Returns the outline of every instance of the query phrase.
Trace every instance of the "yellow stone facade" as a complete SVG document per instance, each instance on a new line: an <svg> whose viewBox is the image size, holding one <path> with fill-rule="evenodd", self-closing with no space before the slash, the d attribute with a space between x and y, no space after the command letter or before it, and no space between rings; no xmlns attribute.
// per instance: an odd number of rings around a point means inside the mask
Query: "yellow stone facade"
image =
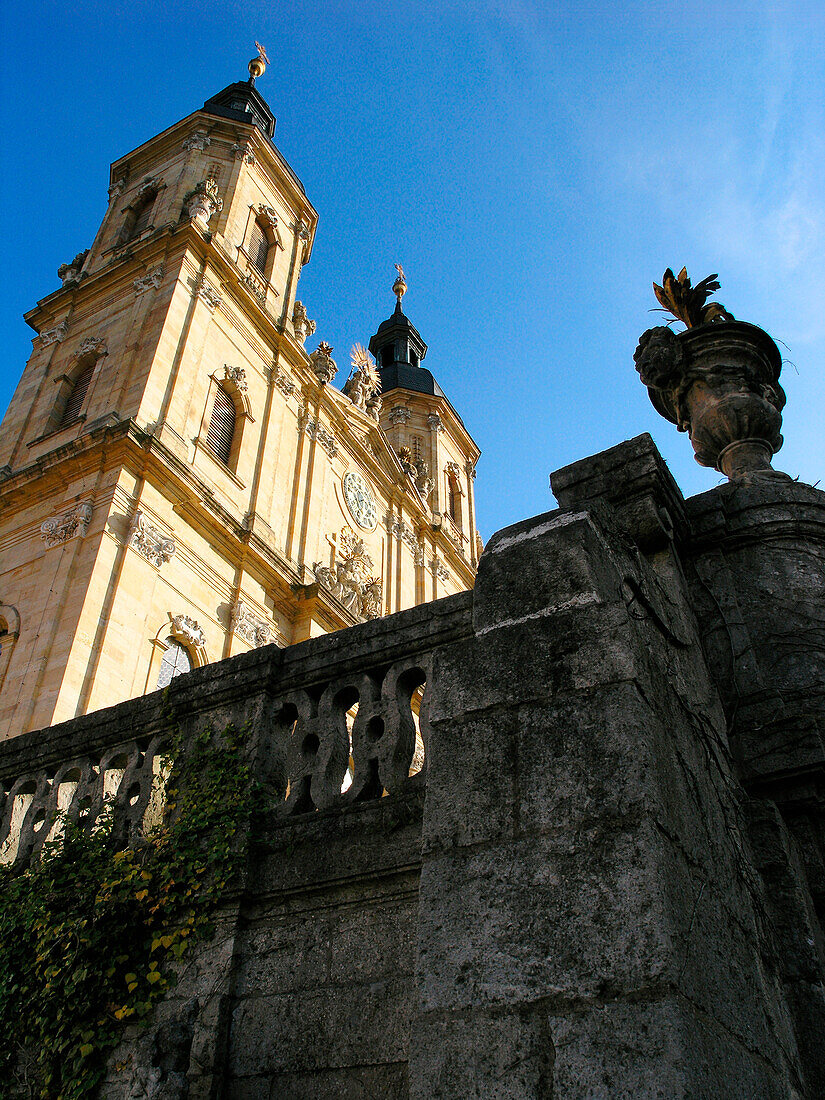
<svg viewBox="0 0 825 1100"><path fill-rule="evenodd" d="M42 727L156 689L165 653L181 649L193 667L271 642L285 646L378 614L394 612L472 586L478 553L472 483L479 451L445 397L397 386L365 408L321 378L303 343L314 327L295 300L298 274L311 255L317 216L300 183L260 125L206 106L112 164L109 208L89 252L59 270L64 285L39 303L25 318L39 334L0 431L0 739ZM228 399L235 425L225 462L210 437L216 402ZM428 465L431 484L409 465L410 453Z"/></svg>

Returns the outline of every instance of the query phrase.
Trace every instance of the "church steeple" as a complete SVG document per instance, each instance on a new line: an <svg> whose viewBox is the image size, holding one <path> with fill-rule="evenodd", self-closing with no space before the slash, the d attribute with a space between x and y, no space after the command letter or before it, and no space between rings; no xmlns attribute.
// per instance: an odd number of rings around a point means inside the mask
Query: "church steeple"
<svg viewBox="0 0 825 1100"><path fill-rule="evenodd" d="M393 286L397 301L393 314L381 323L376 333L369 342L369 351L375 356L381 376L383 393L396 388L404 388L423 393L441 394L430 372L420 366L428 349L420 334L403 312L402 299L407 289L404 273L400 265L396 265L398 275Z"/></svg>
<svg viewBox="0 0 825 1100"><path fill-rule="evenodd" d="M266 102L255 87L255 80L264 74L268 58L263 47L257 42L258 55L249 62L250 78L245 82L235 82L205 102L203 110L210 114L254 125L271 139L274 134L276 119Z"/></svg>

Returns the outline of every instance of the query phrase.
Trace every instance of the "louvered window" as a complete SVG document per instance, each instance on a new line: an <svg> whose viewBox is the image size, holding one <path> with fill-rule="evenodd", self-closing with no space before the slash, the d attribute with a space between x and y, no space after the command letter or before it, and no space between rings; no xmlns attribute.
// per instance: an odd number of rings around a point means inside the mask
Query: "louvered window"
<svg viewBox="0 0 825 1100"><path fill-rule="evenodd" d="M144 233L149 226L155 199L155 195L144 202L137 212L135 221L130 235L131 239L137 238Z"/></svg>
<svg viewBox="0 0 825 1100"><path fill-rule="evenodd" d="M411 438L411 446L413 458L416 462L422 459L422 438L414 434Z"/></svg>
<svg viewBox="0 0 825 1100"><path fill-rule="evenodd" d="M253 265L262 275L266 276L267 272L267 261L269 249L269 244L264 231L260 223L256 220L253 224L250 241L249 255Z"/></svg>
<svg viewBox="0 0 825 1100"><path fill-rule="evenodd" d="M180 643L170 637L166 641L167 648L162 658L157 685L158 689L166 687L174 677L187 673L192 669L192 660L186 648Z"/></svg>
<svg viewBox="0 0 825 1100"><path fill-rule="evenodd" d="M453 521L457 523L460 515L460 489L455 479L450 476L448 484L448 502L449 514Z"/></svg>
<svg viewBox="0 0 825 1100"><path fill-rule="evenodd" d="M78 417L88 390L96 363L90 363L82 369L76 378L66 401L61 420L60 426L69 424Z"/></svg>
<svg viewBox="0 0 825 1100"><path fill-rule="evenodd" d="M236 412L233 401L223 388L218 387L207 434L207 445L212 452L221 462L228 465L232 449L232 444L235 430Z"/></svg>

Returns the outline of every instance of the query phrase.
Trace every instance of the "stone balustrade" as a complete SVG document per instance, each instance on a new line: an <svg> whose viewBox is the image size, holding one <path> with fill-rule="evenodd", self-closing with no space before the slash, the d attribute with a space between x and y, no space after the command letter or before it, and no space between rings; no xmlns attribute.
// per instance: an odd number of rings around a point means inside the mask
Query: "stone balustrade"
<svg viewBox="0 0 825 1100"><path fill-rule="evenodd" d="M124 843L133 843L162 819L164 780L171 766L170 750L176 726L187 736L206 725L218 730L230 723L245 729L249 751L272 796L275 814L285 817L391 795L407 785L424 783L429 701L426 689L434 647L469 630L468 593L442 601L435 615L438 630L425 629L432 615L419 608L397 618L370 622L343 635L328 635L282 651L272 645L173 680L169 689L80 718L0 744L0 864L22 866L60 835L67 821L91 829L108 813Z"/></svg>

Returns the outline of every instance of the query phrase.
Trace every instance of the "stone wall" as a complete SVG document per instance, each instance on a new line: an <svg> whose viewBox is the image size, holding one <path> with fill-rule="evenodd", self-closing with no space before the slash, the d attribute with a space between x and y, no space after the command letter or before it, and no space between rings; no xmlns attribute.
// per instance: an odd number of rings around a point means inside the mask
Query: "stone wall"
<svg viewBox="0 0 825 1100"><path fill-rule="evenodd" d="M231 722L248 729L248 756L273 796L242 887L228 899L217 930L143 1032L128 1032L103 1089L106 1097L356 1098L811 1097L823 1094L820 1051L825 1030L822 854L824 493L779 480L721 488L685 503L648 437L643 436L553 475L559 509L497 533L484 551L475 590L288 648L255 650L174 680L166 700L186 733ZM0 765L21 866L36 853L69 762L88 761L88 791L116 763L141 795L126 807L125 777L116 801L131 828L139 828L166 719L158 694L1 744ZM345 714L358 706L349 744ZM426 758L418 760L414 710ZM341 792L351 750L353 782Z"/></svg>

